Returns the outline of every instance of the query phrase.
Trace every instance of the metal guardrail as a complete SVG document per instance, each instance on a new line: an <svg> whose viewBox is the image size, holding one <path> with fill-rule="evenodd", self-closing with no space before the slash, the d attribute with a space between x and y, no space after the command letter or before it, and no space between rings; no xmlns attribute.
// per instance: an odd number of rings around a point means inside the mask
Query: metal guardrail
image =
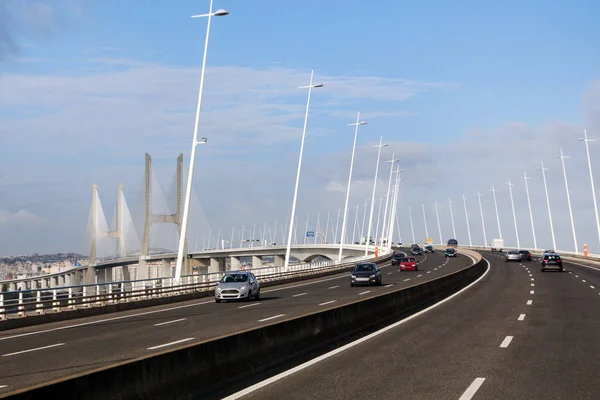
<svg viewBox="0 0 600 400"><path fill-rule="evenodd" d="M595 261L600 261L600 254L590 253L586 256L581 253L577 254L575 251L570 251L554 250L558 253L562 255L566 255L569 257L581 259L587 259ZM524 247L519 248L515 247L503 247L503 250L527 250L534 254L541 254L544 249L536 249ZM462 247L471 249L476 250L490 251L492 247L476 246L465 246L461 246Z"/></svg>
<svg viewBox="0 0 600 400"><path fill-rule="evenodd" d="M22 290L6 292L0 292L0 321L9 319L54 312L66 311L92 307L99 307L124 302L140 301L155 298L210 291L214 288L223 275L228 272L224 271L204 274L198 274L182 276L181 281L177 284L172 277L115 282L111 282L46 289ZM263 282L269 282L305 276L309 277L320 273L346 269L361 261L379 261L391 256L392 250L384 250L379 257L365 256L346 258L343 262L331 261L290 265L285 272L283 266L252 269L246 269L254 274Z"/></svg>

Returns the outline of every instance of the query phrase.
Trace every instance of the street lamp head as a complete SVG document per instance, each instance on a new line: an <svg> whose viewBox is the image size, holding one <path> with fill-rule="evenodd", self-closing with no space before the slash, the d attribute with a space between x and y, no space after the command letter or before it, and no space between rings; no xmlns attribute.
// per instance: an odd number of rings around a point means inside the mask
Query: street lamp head
<svg viewBox="0 0 600 400"><path fill-rule="evenodd" d="M220 9L215 12L211 14L203 14L193 15L192 18L198 18L212 16L225 16L229 14L229 12L223 9Z"/></svg>

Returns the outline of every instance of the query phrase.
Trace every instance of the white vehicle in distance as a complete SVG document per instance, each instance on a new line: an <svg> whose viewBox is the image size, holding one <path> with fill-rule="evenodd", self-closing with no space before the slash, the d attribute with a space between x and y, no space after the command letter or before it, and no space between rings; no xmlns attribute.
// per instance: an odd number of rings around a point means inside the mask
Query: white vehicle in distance
<svg viewBox="0 0 600 400"><path fill-rule="evenodd" d="M504 239L502 238L494 238L492 241L491 247L491 251L494 252L502 252L504 247Z"/></svg>
<svg viewBox="0 0 600 400"><path fill-rule="evenodd" d="M249 301L253 299L260 300L260 285L254 274L248 271L230 271L225 274L217 284L215 291L215 302L219 303L224 300L242 300Z"/></svg>

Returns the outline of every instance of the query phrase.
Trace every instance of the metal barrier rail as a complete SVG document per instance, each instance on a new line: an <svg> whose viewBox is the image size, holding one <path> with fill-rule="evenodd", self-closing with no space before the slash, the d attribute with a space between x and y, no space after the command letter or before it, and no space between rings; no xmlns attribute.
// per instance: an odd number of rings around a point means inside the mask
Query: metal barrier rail
<svg viewBox="0 0 600 400"><path fill-rule="evenodd" d="M587 259L595 261L600 261L600 254L590 253L585 257L581 252L577 255L575 251L570 251L554 250L559 254L574 258L583 259L583 260ZM519 248L515 247L503 247L503 250L527 250L534 254L542 254L543 249L536 249L523 247ZM474 246L459 246L466 248L475 250L490 251L492 247Z"/></svg>
<svg viewBox="0 0 600 400"><path fill-rule="evenodd" d="M20 317L43 314L49 312L58 312L119 303L146 300L159 297L165 297L213 290L217 283L226 272L207 273L182 276L181 282L177 285L173 277L116 282L111 282L46 289L24 290L8 292L0 292L0 321L7 319L11 316ZM377 258L371 256L351 257L340 263L336 261L330 261L311 264L307 263L290 265L287 271L283 271L284 267L266 267L248 270L255 274L262 282L269 282L319 274L324 272L343 271L361 261L380 261L390 257L393 251L387 249Z"/></svg>

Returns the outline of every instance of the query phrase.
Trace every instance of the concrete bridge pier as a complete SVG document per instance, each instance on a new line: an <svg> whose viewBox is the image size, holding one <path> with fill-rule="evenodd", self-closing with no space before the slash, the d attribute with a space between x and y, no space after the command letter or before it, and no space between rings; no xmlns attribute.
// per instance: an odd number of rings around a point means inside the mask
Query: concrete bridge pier
<svg viewBox="0 0 600 400"><path fill-rule="evenodd" d="M240 270L240 257L230 256L230 270L232 271L236 271Z"/></svg>
<svg viewBox="0 0 600 400"><path fill-rule="evenodd" d="M285 255L275 255L274 258L274 266L279 267L283 267L285 264Z"/></svg>
<svg viewBox="0 0 600 400"><path fill-rule="evenodd" d="M212 257L214 258L210 258L210 264L209 273L224 272L226 269L226 259L223 257Z"/></svg>
<svg viewBox="0 0 600 400"><path fill-rule="evenodd" d="M252 267L253 269L262 268L263 266L262 257L253 255L252 258Z"/></svg>

